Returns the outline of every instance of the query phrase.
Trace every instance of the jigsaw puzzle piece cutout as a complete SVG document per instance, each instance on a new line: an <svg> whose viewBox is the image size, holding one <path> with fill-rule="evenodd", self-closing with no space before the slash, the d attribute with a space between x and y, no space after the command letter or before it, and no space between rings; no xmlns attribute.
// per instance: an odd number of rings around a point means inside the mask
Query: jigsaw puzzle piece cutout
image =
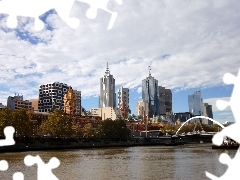
<svg viewBox="0 0 240 180"><path fill-rule="evenodd" d="M0 140L0 146L8 146L13 145L15 144L14 135L15 130L12 126L8 126L4 128L4 132L5 138L6 139Z"/></svg>
<svg viewBox="0 0 240 180"><path fill-rule="evenodd" d="M229 73L226 73L225 75L224 73L223 80L224 83L229 85L230 84L235 84L236 80L236 77L233 75Z"/></svg>
<svg viewBox="0 0 240 180"><path fill-rule="evenodd" d="M24 176L22 172L17 172L13 174L13 180L24 180Z"/></svg>
<svg viewBox="0 0 240 180"><path fill-rule="evenodd" d="M0 163L0 171L4 171L8 170L9 166L7 161L5 160L1 160Z"/></svg>
<svg viewBox="0 0 240 180"><path fill-rule="evenodd" d="M60 0L62 1L58 1L61 3L56 3L55 8L55 9L59 16L69 27L73 29L77 29L79 26L79 19L74 17L70 17L70 13L72 9L73 5L75 1L76 0Z"/></svg>
<svg viewBox="0 0 240 180"><path fill-rule="evenodd" d="M223 165L224 164L228 165L228 168L226 172L221 177L217 177L214 175L206 171L205 172L206 176L212 180L220 180L239 179L240 175L239 173L238 177L233 177L234 174L239 171L238 165L240 160L239 149L238 150L234 158L232 160L230 157L227 153L222 153L219 158L219 163L220 161Z"/></svg>
<svg viewBox="0 0 240 180"><path fill-rule="evenodd" d="M216 103L216 105L219 110L223 110L227 108L227 106L230 106L230 103L223 100L217 100Z"/></svg>
<svg viewBox="0 0 240 180"><path fill-rule="evenodd" d="M69 17L72 7L74 3L74 0L3 0L1 1L0 2L0 13L8 14L9 16L7 20L7 26L11 28L16 28L18 23L17 18L17 16L30 17L34 18L34 28L38 31L43 29L44 27L44 22L38 18L42 15L51 9L55 9L58 14L62 20L66 22L70 27L75 29L77 28L79 24L79 20L76 18L71 18ZM19 8L14 8L17 7Z"/></svg>
<svg viewBox="0 0 240 180"><path fill-rule="evenodd" d="M112 28L114 23L117 17L117 12L110 11L107 6L107 5L109 1L110 0L77 0L79 1L90 5L90 8L87 10L86 15L89 19L94 19L96 18L98 9L101 9L111 14L111 16L108 26L107 30L113 29ZM122 4L122 1L120 0L116 0L117 3Z"/></svg>
<svg viewBox="0 0 240 180"><path fill-rule="evenodd" d="M212 141L215 144L219 146L222 145L223 140L226 136L239 143L240 143L240 137L238 133L235 132L239 132L240 127L240 123L235 123L233 124L232 124L223 129L219 132L213 136Z"/></svg>
<svg viewBox="0 0 240 180"><path fill-rule="evenodd" d="M45 180L46 178L49 179L54 180L58 180L58 178L52 173L52 169L53 169L57 168L60 164L60 161L56 158L55 157L51 158L49 162L46 165L38 155L34 157L34 156L29 155L25 157L24 160L25 165L30 166L37 164L38 168L37 177L38 175L38 180Z"/></svg>

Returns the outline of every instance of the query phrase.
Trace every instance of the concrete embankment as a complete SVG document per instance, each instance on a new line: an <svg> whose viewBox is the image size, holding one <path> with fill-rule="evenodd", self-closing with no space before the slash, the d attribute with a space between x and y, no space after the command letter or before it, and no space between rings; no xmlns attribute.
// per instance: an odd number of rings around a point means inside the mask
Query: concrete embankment
<svg viewBox="0 0 240 180"><path fill-rule="evenodd" d="M33 151L40 151L53 150L74 149L98 148L119 147L123 147L144 146L172 146L184 144L183 142L176 141L172 141L172 137L165 137L161 138L134 138L130 141L98 141L99 142L93 141L89 141L75 140L75 141L63 139L50 139L43 140L45 139L30 141L17 141L15 145L9 146L0 147L0 152L12 152Z"/></svg>
<svg viewBox="0 0 240 180"><path fill-rule="evenodd" d="M195 139L191 139L188 137L165 137L161 136L163 137L155 137L147 138L139 137L135 137L130 140L126 141L115 141L101 140L95 141L97 140L87 141L83 139L65 138L45 138L23 139L19 139L17 140L15 145L11 146L8 146L0 147L0 153L9 152L37 151L58 150L75 149L98 148L121 147L145 146L174 146L181 145L189 143L199 143L200 140L202 141L202 139L194 138ZM203 142L207 142L210 140L205 138Z"/></svg>

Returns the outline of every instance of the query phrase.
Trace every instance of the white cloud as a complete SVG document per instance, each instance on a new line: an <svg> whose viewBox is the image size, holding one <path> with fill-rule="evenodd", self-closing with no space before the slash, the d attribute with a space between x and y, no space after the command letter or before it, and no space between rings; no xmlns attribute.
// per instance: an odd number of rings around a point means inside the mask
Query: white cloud
<svg viewBox="0 0 240 180"><path fill-rule="evenodd" d="M0 20L1 25L0 36L0 73L1 87L5 87L4 93L11 94L15 91L24 93L24 97L37 96L38 85L56 81L67 83L77 89L81 90L84 96L99 95L99 79L104 73L107 61L109 62L110 70L116 80L116 85L123 85L130 88L139 87L143 80L148 74L148 67L151 63L153 76L158 80L160 84L169 88L187 89L197 87L210 87L221 84L223 73L230 72L236 74L240 65L239 57L240 33L239 21L240 17L240 4L233 0L205 0L201 1L185 0L178 1L174 0L133 0L124 2L122 6L112 6L119 13L112 30L106 31L110 15L102 11L98 11L98 17L93 20L86 18L85 13L88 7L81 3L75 2L71 15L80 18L80 27L76 30L71 29L55 14L49 14L46 21L54 30L45 29L39 32L34 31L33 24L33 19L25 18L19 18L21 22L18 30L23 34L28 35L28 39L39 39L39 43L32 43L19 37L19 32L6 28L5 17Z"/></svg>

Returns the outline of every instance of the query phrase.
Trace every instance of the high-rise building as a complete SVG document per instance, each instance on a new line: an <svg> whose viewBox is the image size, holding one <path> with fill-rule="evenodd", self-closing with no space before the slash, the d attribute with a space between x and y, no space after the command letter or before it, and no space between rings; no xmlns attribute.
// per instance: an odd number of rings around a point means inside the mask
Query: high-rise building
<svg viewBox="0 0 240 180"><path fill-rule="evenodd" d="M9 96L7 100L7 106L10 110L14 111L15 109L15 102L18 101L23 101L23 95L20 96L15 94L15 96Z"/></svg>
<svg viewBox="0 0 240 180"><path fill-rule="evenodd" d="M212 105L207 104L209 103L204 103L203 106L203 116L205 116L213 119ZM202 122L204 124L212 125L214 123L212 121L207 119L203 119Z"/></svg>
<svg viewBox="0 0 240 180"><path fill-rule="evenodd" d="M137 102L136 109L136 115L141 117L142 119L146 118L146 117L148 114L148 101L144 100L140 100L142 101Z"/></svg>
<svg viewBox="0 0 240 180"><path fill-rule="evenodd" d="M101 78L100 79L100 89L99 106L100 108L107 107L111 107L115 108L116 106L116 101L115 84L115 78L114 80L113 75L110 74L110 71L107 63L107 69L106 67L105 75Z"/></svg>
<svg viewBox="0 0 240 180"><path fill-rule="evenodd" d="M129 88L125 88L121 87L118 91L118 108L120 109L122 106L124 100L125 104L125 106L128 110L130 114L129 103Z"/></svg>
<svg viewBox="0 0 240 180"><path fill-rule="evenodd" d="M188 100L189 112L193 114L195 116L199 116L203 115L203 101L201 97L201 91L195 91L197 92L193 92L195 93L191 95L188 95Z"/></svg>
<svg viewBox="0 0 240 180"><path fill-rule="evenodd" d="M142 99L146 101L148 101L148 105L149 113L148 111L149 118L152 118L154 116L158 116L160 115L159 98L159 93L158 80L154 79L151 75L149 71L149 75L146 79L142 80Z"/></svg>
<svg viewBox="0 0 240 180"><path fill-rule="evenodd" d="M81 115L82 111L81 100L81 91L75 90L73 90L76 95L76 115Z"/></svg>
<svg viewBox="0 0 240 180"><path fill-rule="evenodd" d="M159 86L159 96L160 114L162 115L166 115L167 113L171 113L172 111L172 93L170 89L165 89L165 87Z"/></svg>
<svg viewBox="0 0 240 180"><path fill-rule="evenodd" d="M67 84L56 82L55 82L51 84L40 85L39 92L39 99L38 106L39 112L49 112L55 109L63 110L64 108L64 104L63 100L64 96L69 88Z"/></svg>
<svg viewBox="0 0 240 180"><path fill-rule="evenodd" d="M64 96L64 112L67 114L75 115L76 113L76 108L77 100L76 95L73 90L72 87L69 87L69 88L67 92Z"/></svg>

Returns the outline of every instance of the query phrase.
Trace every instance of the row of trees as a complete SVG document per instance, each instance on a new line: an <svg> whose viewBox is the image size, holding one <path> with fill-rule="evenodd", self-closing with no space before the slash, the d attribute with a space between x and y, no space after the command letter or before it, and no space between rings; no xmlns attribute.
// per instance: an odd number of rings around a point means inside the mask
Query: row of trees
<svg viewBox="0 0 240 180"><path fill-rule="evenodd" d="M93 127L91 123L86 123L83 127L79 126L76 124L72 124L71 121L68 116L66 116L63 112L59 110L56 110L48 116L48 120L42 123L41 127L40 125L41 132L50 136L73 136L82 137L86 139L105 139L114 140L112 139L119 140L127 140L130 136L130 129L128 129L124 120L120 119L114 121L110 119L107 119L101 123L96 127Z"/></svg>
<svg viewBox="0 0 240 180"><path fill-rule="evenodd" d="M202 132L201 131L203 130L207 132L215 132L219 131L219 126L217 124L211 125L202 124L198 123L196 124L196 128L195 125L195 123L190 123L185 125L180 129L179 133L184 133L193 132L194 128L195 126L195 132L196 131ZM176 133L181 126L180 124L177 125L165 124L160 128L161 132L160 135L166 134L167 133L171 135L177 134Z"/></svg>
<svg viewBox="0 0 240 180"><path fill-rule="evenodd" d="M82 127L78 124L72 123L70 117L65 114L60 110L55 110L49 114L48 119L40 124L33 123L30 119L30 114L24 109L20 109L13 111L7 108L0 111L0 136L3 137L3 129L7 126L13 126L15 129L15 136L18 137L39 135L43 135L51 137L82 137L86 139L108 139L125 140L129 138L131 133L129 128L127 128L125 121L120 119L114 121L110 119L106 120L94 127L91 123L86 124ZM209 132L217 132L219 127L217 124L211 126L197 123L196 128L194 123L190 123L183 126L179 133L188 132L192 132L195 126L195 131L203 131L202 130ZM162 124L162 127L159 127L161 131L160 135L163 135L167 133L172 135L175 134L181 125Z"/></svg>
<svg viewBox="0 0 240 180"><path fill-rule="evenodd" d="M4 136L3 131L6 126L13 126L15 129L15 136L19 137L28 136L29 134L33 134L33 124L30 120L29 115L26 110L22 109L17 110L15 111L11 111L11 110L7 108L0 110L0 136L2 137Z"/></svg>
<svg viewBox="0 0 240 180"><path fill-rule="evenodd" d="M43 122L39 125L30 120L30 114L24 109L20 109L13 111L7 108L0 111L0 136L4 137L3 133L3 129L7 126L13 126L15 129L15 137L33 136L37 134L44 136L55 137L82 137L86 139L98 139L121 140L127 140L130 136L130 129L126 125L125 121L120 119L115 121L108 119L97 125L97 127L93 127L91 123L87 123L82 127L78 124L72 123L70 118L60 110L55 110L51 113L49 115L47 120Z"/></svg>

